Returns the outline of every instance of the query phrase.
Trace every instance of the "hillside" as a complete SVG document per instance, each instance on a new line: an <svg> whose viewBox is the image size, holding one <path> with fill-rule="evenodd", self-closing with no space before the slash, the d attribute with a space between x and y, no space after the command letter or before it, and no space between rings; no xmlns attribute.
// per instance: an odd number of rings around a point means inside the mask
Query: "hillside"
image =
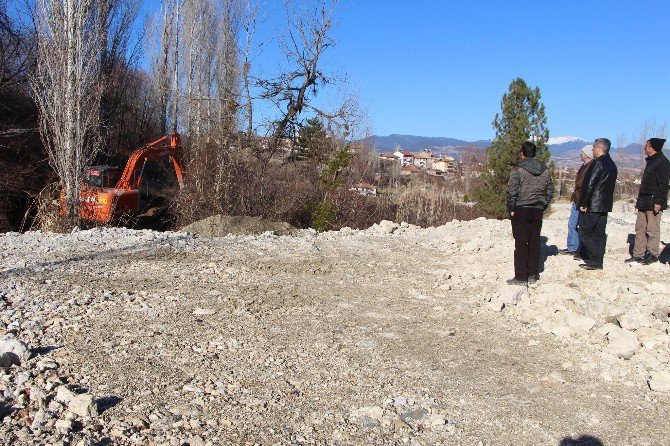
<svg viewBox="0 0 670 446"><path fill-rule="evenodd" d="M669 428L670 304L667 263L646 267L624 264L635 216L620 203L610 219L605 271L582 271L571 257L555 255L565 242L568 207L560 204L544 223L544 269L540 283L527 289L503 284L512 274L512 242L509 221L475 220L426 229L386 222L363 231L314 232L307 229L282 238L271 234L206 238L183 233L98 229L61 235L36 232L0 235L0 348L11 344L15 354L0 357L0 401L0 445L50 444L193 445L217 444L476 445L523 444L565 446L585 443L587 435L607 445L665 445Z"/></svg>

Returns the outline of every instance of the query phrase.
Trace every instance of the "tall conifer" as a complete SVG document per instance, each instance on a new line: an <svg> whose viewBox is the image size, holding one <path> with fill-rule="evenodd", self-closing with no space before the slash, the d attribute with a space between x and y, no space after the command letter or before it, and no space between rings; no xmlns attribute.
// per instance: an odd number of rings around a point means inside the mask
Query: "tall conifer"
<svg viewBox="0 0 670 446"><path fill-rule="evenodd" d="M482 175L484 184L474 192L478 205L492 217L499 218L507 217L505 210L505 200L507 184L512 166L518 162L521 145L526 141L533 141L537 147L536 158L546 163L550 158L550 152L547 145L549 137L549 130L546 126L545 108L541 101L541 95L538 87L531 89L522 78L517 78L512 81L509 87L509 91L503 95L501 103L501 114L496 114L493 124L496 133L491 145L487 150L487 163Z"/></svg>

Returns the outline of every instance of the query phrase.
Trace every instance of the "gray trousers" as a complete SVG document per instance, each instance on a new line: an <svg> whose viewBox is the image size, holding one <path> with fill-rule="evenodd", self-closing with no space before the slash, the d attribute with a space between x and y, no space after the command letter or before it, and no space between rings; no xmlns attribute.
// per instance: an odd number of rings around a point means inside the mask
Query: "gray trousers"
<svg viewBox="0 0 670 446"><path fill-rule="evenodd" d="M633 252L633 257L643 257L647 251L653 256L657 257L661 254L660 243L660 224L662 215L662 211L655 214L653 211L639 211L637 217L635 228L636 233Z"/></svg>

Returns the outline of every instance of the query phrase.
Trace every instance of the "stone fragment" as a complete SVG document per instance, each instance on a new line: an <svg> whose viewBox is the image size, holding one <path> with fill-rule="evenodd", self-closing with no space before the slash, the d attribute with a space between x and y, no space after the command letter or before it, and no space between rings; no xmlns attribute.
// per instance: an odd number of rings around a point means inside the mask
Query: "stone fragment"
<svg viewBox="0 0 670 446"><path fill-rule="evenodd" d="M64 420L57 420L55 424L56 429L60 432L66 434L73 430L73 423L72 421Z"/></svg>
<svg viewBox="0 0 670 446"><path fill-rule="evenodd" d="M86 417L91 418L97 417L98 413L96 405L92 395L88 394L81 394L76 396L68 403L68 410L76 414L81 417L86 418Z"/></svg>
<svg viewBox="0 0 670 446"><path fill-rule="evenodd" d="M200 308L193 310L193 314L197 316L207 316L216 314L216 311L211 309L207 309Z"/></svg>
<svg viewBox="0 0 670 446"><path fill-rule="evenodd" d="M624 359L629 359L636 353L640 346L640 343L637 337L631 331L620 329L618 330L613 330L607 335L609 343L604 352L606 352Z"/></svg>
<svg viewBox="0 0 670 446"><path fill-rule="evenodd" d="M385 220L383 220L378 224L376 229L378 233L385 234L390 234L394 233L399 226L398 224L391 221Z"/></svg>
<svg viewBox="0 0 670 446"><path fill-rule="evenodd" d="M519 301L528 296L528 292L526 287L512 286L504 286L497 291L496 293L489 296L487 304L488 308L494 311L502 311L504 308L516 305Z"/></svg>
<svg viewBox="0 0 670 446"><path fill-rule="evenodd" d="M445 426L443 425L447 424L447 419L446 415L442 414L435 413L430 415L429 421L429 425L432 427Z"/></svg>
<svg viewBox="0 0 670 446"><path fill-rule="evenodd" d="M573 329L584 333L588 332L595 326L596 322L594 319L575 313L571 311L565 312L565 318L568 326Z"/></svg>
<svg viewBox="0 0 670 446"><path fill-rule="evenodd" d="M366 406L352 411L351 414L353 418L358 418L367 417L379 421L383 418L383 409L378 406Z"/></svg>
<svg viewBox="0 0 670 446"><path fill-rule="evenodd" d="M420 408L413 410L407 411L400 415L400 419L406 423L410 424L414 422L419 422L425 418L429 413L428 409Z"/></svg>
<svg viewBox="0 0 670 446"><path fill-rule="evenodd" d="M5 368L9 368L12 364L16 365L20 365L22 361L29 359L30 353L27 345L23 342L11 334L0 336L0 367Z"/></svg>
<svg viewBox="0 0 670 446"><path fill-rule="evenodd" d="M62 385L57 388L55 400L59 402L65 404L69 404L75 397L77 395L64 385Z"/></svg>
<svg viewBox="0 0 670 446"><path fill-rule="evenodd" d="M656 308L655 308L652 313L655 318L664 322L670 320L670 306L660 306Z"/></svg>
<svg viewBox="0 0 670 446"><path fill-rule="evenodd" d="M670 372L665 371L661 371L652 373L648 381L648 384L651 390L658 392L670 392Z"/></svg>
<svg viewBox="0 0 670 446"><path fill-rule="evenodd" d="M644 312L636 307L630 309L619 318L619 320L621 327L627 330L636 330L644 327L648 327L652 325L653 321L650 315Z"/></svg>

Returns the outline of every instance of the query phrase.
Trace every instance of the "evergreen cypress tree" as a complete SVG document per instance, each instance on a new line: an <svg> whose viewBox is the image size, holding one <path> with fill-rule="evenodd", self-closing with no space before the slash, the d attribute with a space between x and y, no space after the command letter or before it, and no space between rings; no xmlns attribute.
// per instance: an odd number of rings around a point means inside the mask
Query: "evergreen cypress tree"
<svg viewBox="0 0 670 446"><path fill-rule="evenodd" d="M518 162L520 149L523 142L530 140L536 144L537 148L536 158L546 163L550 160L550 152L547 146L547 142L549 138L549 130L546 126L547 122L544 105L540 101L541 95L538 87L531 89L522 78L517 78L512 81L509 87L509 91L503 95L501 103L501 114L496 114L493 124L496 133L491 145L487 150L487 162L482 175L484 184L475 191L475 197L478 204L489 216L496 218L503 218L508 217L505 210L505 200L507 188L507 184L512 166Z"/></svg>

